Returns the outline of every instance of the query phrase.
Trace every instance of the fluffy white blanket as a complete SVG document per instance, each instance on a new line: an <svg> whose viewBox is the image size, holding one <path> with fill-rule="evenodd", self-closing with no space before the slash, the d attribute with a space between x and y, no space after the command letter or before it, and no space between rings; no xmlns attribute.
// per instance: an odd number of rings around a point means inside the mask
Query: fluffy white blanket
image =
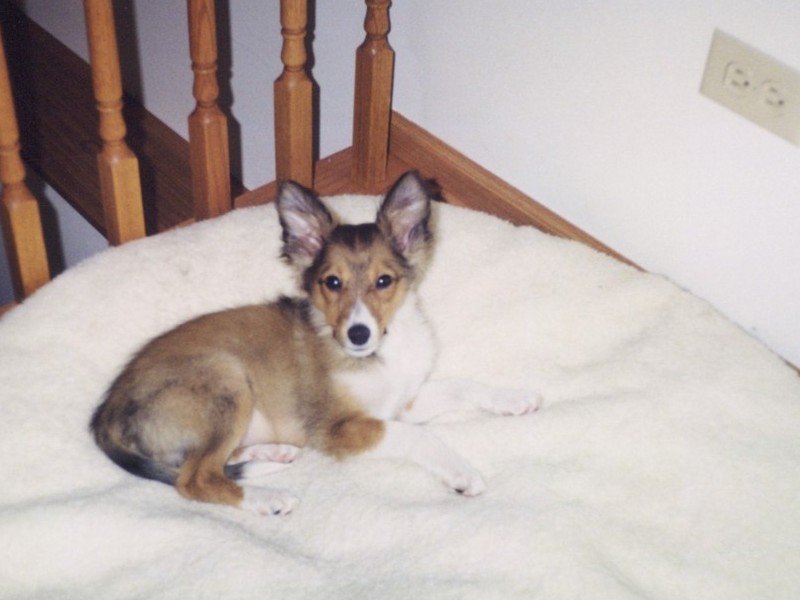
<svg viewBox="0 0 800 600"><path fill-rule="evenodd" d="M86 426L106 387L134 350L148 338L195 314L292 292L292 279L278 258L279 230L272 206L237 211L225 217L109 250L63 274L0 322L0 595L4 598L382 598L590 598L795 599L800 597L800 378L771 353L707 305L659 277L640 273L582 246L448 205L439 207L439 246L421 292L442 347L434 377L461 376L495 384L539 389L546 402L540 413L518 418L465 414L427 425L480 469L489 487L484 496L466 499L450 492L424 470L403 462L357 459L339 463L306 451L293 467L268 477L268 483L294 490L303 500L291 516L273 518L182 500L171 487L126 475L95 448ZM369 220L377 204L373 198L336 198L337 211L356 221Z"/></svg>

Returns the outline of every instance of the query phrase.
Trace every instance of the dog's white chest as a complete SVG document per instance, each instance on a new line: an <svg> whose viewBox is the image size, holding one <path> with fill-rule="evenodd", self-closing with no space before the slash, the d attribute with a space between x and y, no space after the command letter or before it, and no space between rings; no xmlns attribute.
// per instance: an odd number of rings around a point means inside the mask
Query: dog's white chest
<svg viewBox="0 0 800 600"><path fill-rule="evenodd" d="M407 304L397 312L373 364L364 367L336 374L336 380L347 386L352 394L360 401L367 412L376 418L394 419L405 406L415 398L421 386L432 370L436 354L435 340L429 324L417 305L416 299L410 298Z"/></svg>

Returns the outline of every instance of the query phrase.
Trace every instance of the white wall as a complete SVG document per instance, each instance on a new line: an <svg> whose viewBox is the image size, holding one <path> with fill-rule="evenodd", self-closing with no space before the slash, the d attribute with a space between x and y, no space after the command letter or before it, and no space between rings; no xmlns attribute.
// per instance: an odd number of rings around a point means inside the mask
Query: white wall
<svg viewBox="0 0 800 600"><path fill-rule="evenodd" d="M395 0L391 41L397 52L395 108L491 170L649 270L662 273L706 299L794 363L800 364L800 333L795 313L800 301L800 281L794 266L800 262L800 204L799 149L701 97L698 90L712 31L717 27L800 69L800 13L795 0L675 0L546 1L542 0ZM253 186L273 178L271 82L278 73L277 1L236 0L230 3L232 31L232 112L242 136L244 183ZM138 51L145 60L141 85L148 107L179 132L186 132L185 117L191 106L187 52L185 3L181 0L154 2L133 2L139 36ZM349 145L352 114L352 51L362 38L363 3L359 0L317 0L314 76L322 88L322 154ZM79 52L85 54L79 0L26 0L30 13Z"/></svg>
<svg viewBox="0 0 800 600"><path fill-rule="evenodd" d="M649 270L662 273L706 299L796 364L800 364L800 281L796 266L800 261L800 149L736 116L697 93L712 33L717 26L800 70L800 8L795 0L697 0L612 0L608 2L527 0L460 0L457 11L445 0L408 0L395 3L393 44L399 55L395 91L395 107L497 174Z"/></svg>

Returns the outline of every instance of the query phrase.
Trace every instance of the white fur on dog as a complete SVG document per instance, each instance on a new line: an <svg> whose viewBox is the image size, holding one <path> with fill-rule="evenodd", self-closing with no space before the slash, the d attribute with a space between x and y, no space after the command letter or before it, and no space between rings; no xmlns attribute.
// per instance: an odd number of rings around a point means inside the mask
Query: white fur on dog
<svg viewBox="0 0 800 600"><path fill-rule="evenodd" d="M305 452L290 466L262 480L301 499L289 517L262 517L228 507L186 502L169 486L132 477L114 465L94 446L86 424L109 383L139 344L190 316L225 307L268 299L294 290L290 272L278 259L280 232L273 206L237 211L220 219L112 249L68 271L0 321L0 598L384 598L653 598L800 598L800 378L776 357L704 303L661 278L637 272L580 245L458 208L439 206L438 248L420 293L442 348L433 376L474 379L483 383L540 390L546 403L538 413L515 418L460 413L427 425L482 473L489 489L481 496L468 499L446 491L434 477L410 463L361 458L342 463ZM378 202L363 197L337 199L336 208L358 222L371 219ZM268 507L286 499L254 497Z"/></svg>

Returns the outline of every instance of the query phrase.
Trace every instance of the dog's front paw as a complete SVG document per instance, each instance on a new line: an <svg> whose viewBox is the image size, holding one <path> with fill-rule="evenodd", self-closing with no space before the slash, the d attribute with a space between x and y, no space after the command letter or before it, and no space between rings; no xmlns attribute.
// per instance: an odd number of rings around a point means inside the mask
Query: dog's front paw
<svg viewBox="0 0 800 600"><path fill-rule="evenodd" d="M481 400L481 408L485 411L500 415L511 416L519 416L529 414L538 410L541 405L541 397L537 394L528 390L518 389L494 389Z"/></svg>
<svg viewBox="0 0 800 600"><path fill-rule="evenodd" d="M459 482L451 483L451 487L458 493L466 497L472 497L477 496L486 491L487 487L481 476L473 477L462 478Z"/></svg>
<svg viewBox="0 0 800 600"><path fill-rule="evenodd" d="M486 491L487 487L482 477L479 472L468 464L464 464L460 468L451 470L442 477L445 484L456 492L467 497L473 497L481 494Z"/></svg>
<svg viewBox="0 0 800 600"><path fill-rule="evenodd" d="M298 498L284 491L269 489L265 489L250 487L246 487L244 497L241 504L241 508L251 511L263 516L284 515L288 515L299 502Z"/></svg>

